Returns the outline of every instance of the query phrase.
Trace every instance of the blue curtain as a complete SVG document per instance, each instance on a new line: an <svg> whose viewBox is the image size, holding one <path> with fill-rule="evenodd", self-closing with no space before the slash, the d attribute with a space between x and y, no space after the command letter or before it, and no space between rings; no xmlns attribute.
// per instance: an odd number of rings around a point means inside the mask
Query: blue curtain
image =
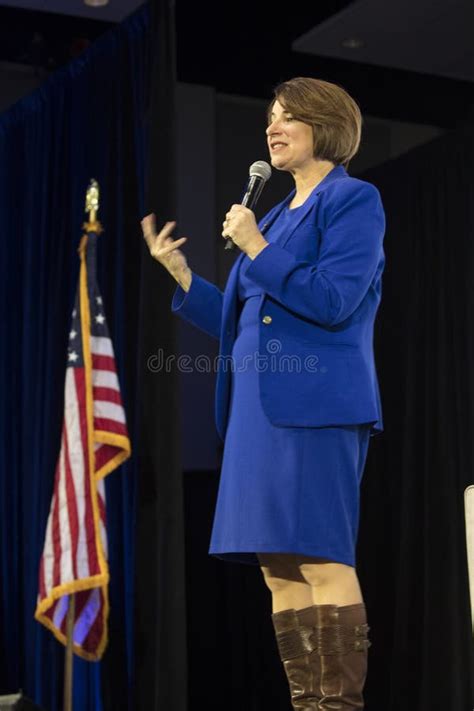
<svg viewBox="0 0 474 711"><path fill-rule="evenodd" d="M146 5L122 24L105 34L78 59L50 77L40 88L0 116L0 393L0 570L1 600L0 623L0 693L13 693L21 687L26 695L50 711L61 708L64 649L33 617L36 605L38 566L44 540L60 439L68 332L79 267L77 251L84 215L85 190L91 177L98 179L102 193L99 217L106 231L100 238L98 274L108 321L115 348L119 374L133 448L137 425L137 414L133 396L137 374L134 346L139 340L138 325L131 315L137 313L141 263L138 216L143 215L146 131L144 125L147 67L146 40L148 13ZM107 490L111 612L109 649L100 664L74 659L74 706L82 711L102 709L101 666L107 662L119 671L114 682L124 694L120 708L134 707L127 698L133 666L133 517L137 459L132 459L106 479Z"/></svg>

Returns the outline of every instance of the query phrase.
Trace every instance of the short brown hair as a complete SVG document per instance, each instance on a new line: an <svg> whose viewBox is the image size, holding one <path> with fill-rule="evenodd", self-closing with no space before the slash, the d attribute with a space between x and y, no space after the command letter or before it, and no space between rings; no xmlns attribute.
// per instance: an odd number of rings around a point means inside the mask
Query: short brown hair
<svg viewBox="0 0 474 711"><path fill-rule="evenodd" d="M297 77L276 85L274 92L274 98L267 110L267 122L271 123L271 111L276 100L297 119L312 126L314 141L314 158L331 161L337 165L342 164L346 169L351 159L358 151L361 139L362 119L360 108L354 99L339 85L318 79L306 77Z"/></svg>

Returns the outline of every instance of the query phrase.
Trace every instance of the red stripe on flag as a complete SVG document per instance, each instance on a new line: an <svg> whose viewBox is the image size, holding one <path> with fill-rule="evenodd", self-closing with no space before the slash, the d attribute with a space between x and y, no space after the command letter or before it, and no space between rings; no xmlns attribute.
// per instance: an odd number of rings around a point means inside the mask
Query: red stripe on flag
<svg viewBox="0 0 474 711"><path fill-rule="evenodd" d="M109 356L102 355L92 354L92 365L94 370L100 370L116 372L115 361L113 357Z"/></svg>
<svg viewBox="0 0 474 711"><path fill-rule="evenodd" d="M98 495L99 512L100 516L101 519L105 526L106 520L106 512L105 503L102 497L103 496Z"/></svg>
<svg viewBox="0 0 474 711"><path fill-rule="evenodd" d="M65 429L64 434L65 468L67 504L72 552L73 575L77 580L77 554L79 534L79 528L78 513L76 499L76 492L69 457L69 449L67 432Z"/></svg>
<svg viewBox="0 0 474 711"><path fill-rule="evenodd" d="M93 387L93 393L94 401L104 401L122 405L121 395L120 397L120 391L109 388L103 387Z"/></svg>
<svg viewBox="0 0 474 711"><path fill-rule="evenodd" d="M92 590L83 590L85 591L80 591L75 594L75 622L78 620L87 604Z"/></svg>
<svg viewBox="0 0 474 711"><path fill-rule="evenodd" d="M67 634L67 609L65 613L64 613L60 623L59 628L64 635L65 637ZM56 602L55 608L59 605L61 604L62 600L60 600Z"/></svg>
<svg viewBox="0 0 474 711"><path fill-rule="evenodd" d="M43 599L46 595L45 579L44 564L45 566L44 559L44 555L42 555L40 563L39 576L39 595L40 599Z"/></svg>
<svg viewBox="0 0 474 711"><path fill-rule="evenodd" d="M84 523L86 531L85 536L89 568L89 575L95 575L100 573L100 568L96 549L95 530L91 495L91 480L88 453L88 439L86 409L85 386L85 374L83 368L75 368L74 372L78 402L80 403L80 426L82 442L82 447L84 454L84 469L83 490L85 505L85 518Z"/></svg>
<svg viewBox="0 0 474 711"><path fill-rule="evenodd" d="M61 584L61 570L60 566L61 558L61 543L60 536L59 513L59 493L60 471L60 463L62 452L61 452L56 469L54 489L53 497L54 497L53 519L52 526L52 541L54 553L53 578L53 585L57 586ZM62 442L61 444L61 449L62 451Z"/></svg>
<svg viewBox="0 0 474 711"><path fill-rule="evenodd" d="M118 421L105 418L99 418L95 417L94 420L94 425L96 430L98 430L112 433L113 434L119 434L128 437L128 432L126 426Z"/></svg>
<svg viewBox="0 0 474 711"><path fill-rule="evenodd" d="M115 446L107 445L103 445L95 452L96 460L96 472L103 468L109 461L115 457L117 453L117 449Z"/></svg>

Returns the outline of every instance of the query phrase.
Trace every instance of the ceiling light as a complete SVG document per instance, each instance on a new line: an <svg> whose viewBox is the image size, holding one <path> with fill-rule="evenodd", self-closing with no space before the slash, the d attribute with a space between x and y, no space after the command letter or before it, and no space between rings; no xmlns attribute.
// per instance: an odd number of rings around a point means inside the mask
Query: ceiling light
<svg viewBox="0 0 474 711"><path fill-rule="evenodd" d="M342 46L346 48L353 49L359 49L365 46L364 42L360 38L354 37L349 37L344 39L341 43Z"/></svg>
<svg viewBox="0 0 474 711"><path fill-rule="evenodd" d="M104 6L108 4L109 0L84 0L85 4L91 7L100 7Z"/></svg>

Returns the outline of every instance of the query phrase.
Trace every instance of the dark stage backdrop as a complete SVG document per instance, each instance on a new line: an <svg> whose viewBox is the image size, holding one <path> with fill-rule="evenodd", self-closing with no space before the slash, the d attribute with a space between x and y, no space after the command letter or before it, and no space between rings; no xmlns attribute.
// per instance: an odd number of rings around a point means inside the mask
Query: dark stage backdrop
<svg viewBox="0 0 474 711"><path fill-rule="evenodd" d="M469 711L474 707L474 665L464 520L464 489L474 482L474 181L472 166L474 158L474 121L364 175L380 187L388 217L386 244L387 265L378 324L376 344L385 412L385 433L374 441L362 493L362 522L358 554L372 628L371 668L368 680L369 711L380 708L382 698L387 711L409 708L425 711L441 708Z"/></svg>
<svg viewBox="0 0 474 711"><path fill-rule="evenodd" d="M187 711L186 643L186 614L182 477L179 435L178 384L176 368L153 371L147 368L148 361L161 351L165 358L177 352L176 317L171 314L170 305L177 284L148 253L144 259L141 277L141 308L142 322L139 359L140 437L139 485L137 492L135 549L136 553L135 648L136 658L132 709ZM176 219L176 111L175 107L176 75L174 0L153 0L150 4L150 35L152 39L150 51L148 117L148 159L144 214L155 213L157 229L161 229L165 222Z"/></svg>
<svg viewBox="0 0 474 711"><path fill-rule="evenodd" d="M375 184L381 191L387 217L385 248L387 263L383 284L383 294L376 325L375 350L384 411L385 432L372 439L361 490L361 517L358 547L358 570L367 607L371 644L365 696L367 711L433 710L470 711L474 705L474 662L468 584L463 502L464 488L474 482L474 179L474 129L467 126L359 176ZM185 476L187 536L190 708L203 704L208 711L225 708L229 711L291 711L286 680L278 656L271 621L271 598L258 568L221 562L207 555L220 472L189 472Z"/></svg>
<svg viewBox="0 0 474 711"><path fill-rule="evenodd" d="M132 445L132 459L106 478L110 569L110 641L102 663L74 662L74 708L83 711L172 708L181 711L186 705L186 655L181 482L175 419L175 388L172 376L147 379L146 361L151 335L153 348L173 348L175 320L169 309L161 309L158 323L155 304L170 303L174 282L151 260L142 237L140 220L149 209L172 215L170 192L153 193L156 177L147 198L147 177L158 154L164 176L173 173L174 155L166 134L173 113L170 94L175 84L173 46L159 47L153 34L159 25L162 43L172 28L172 2L157 1L145 6L98 41L75 61L49 78L42 87L0 116L0 327L0 583L0 694L22 690L49 711L62 707L63 648L33 617L36 602L38 565L42 550L60 440L68 333L79 264L77 252L84 215L85 191L91 177L98 179L102 193L99 218L106 229L99 242L99 280L115 350ZM162 95L149 90L157 74L155 57L172 65L160 66Z"/></svg>

